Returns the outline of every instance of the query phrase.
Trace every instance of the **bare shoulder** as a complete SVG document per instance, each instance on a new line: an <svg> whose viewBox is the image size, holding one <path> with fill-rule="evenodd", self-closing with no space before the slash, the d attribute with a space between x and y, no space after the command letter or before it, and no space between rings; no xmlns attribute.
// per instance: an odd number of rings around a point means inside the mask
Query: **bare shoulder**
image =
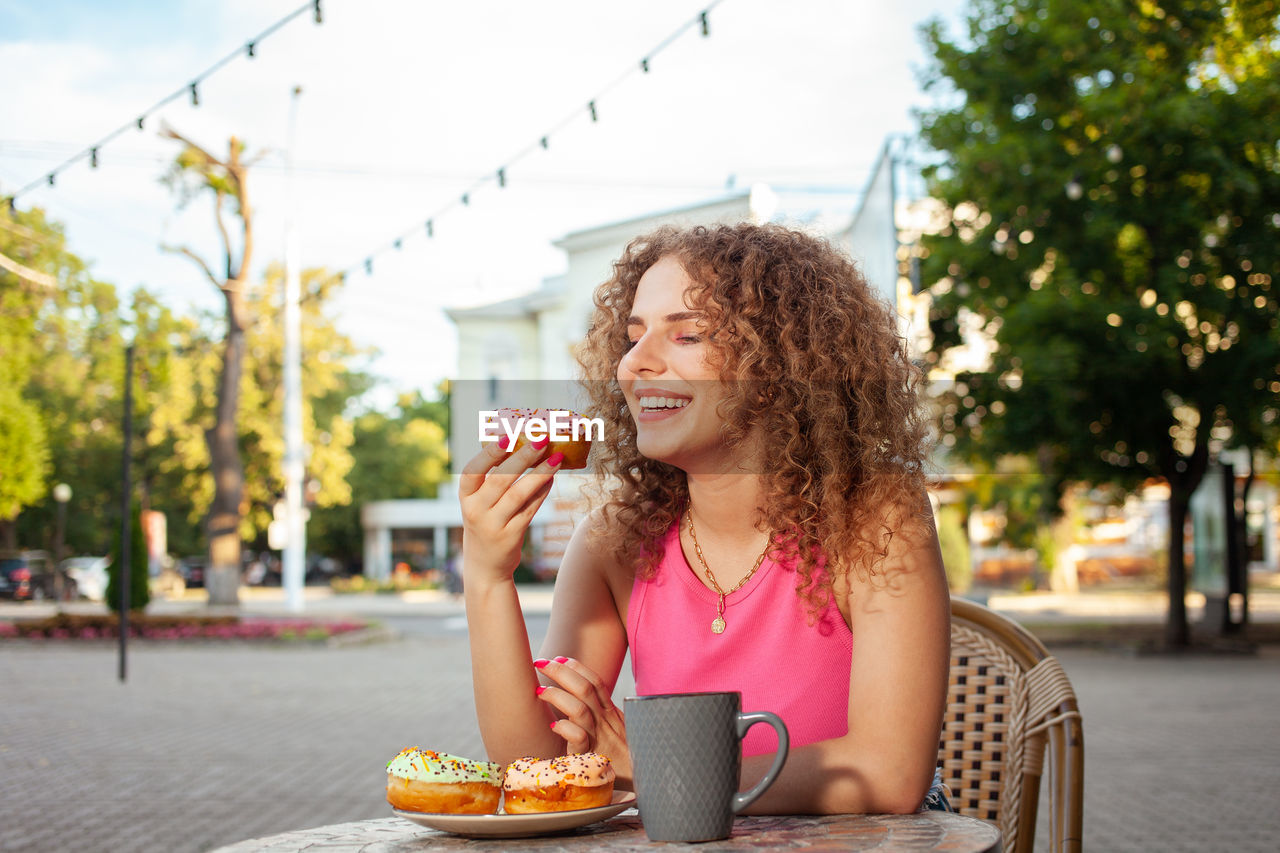
<svg viewBox="0 0 1280 853"><path fill-rule="evenodd" d="M607 589L620 611L624 614L633 579L631 564L614 544L617 540L611 527L612 522L602 509L595 509L577 523L565 552L557 578L557 595L563 587L567 590Z"/></svg>
<svg viewBox="0 0 1280 853"><path fill-rule="evenodd" d="M927 610L933 615L949 612L949 593L932 511L927 495L922 492L916 500L905 503L887 504L880 507L865 533L868 539L876 544L882 555L871 569L854 569L838 575L835 592L848 621L854 612L879 611L883 607Z"/></svg>

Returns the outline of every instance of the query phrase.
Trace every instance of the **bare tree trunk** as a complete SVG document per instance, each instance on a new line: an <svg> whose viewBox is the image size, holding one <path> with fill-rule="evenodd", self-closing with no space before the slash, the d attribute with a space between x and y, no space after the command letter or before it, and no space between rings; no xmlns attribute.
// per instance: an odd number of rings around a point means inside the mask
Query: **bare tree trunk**
<svg viewBox="0 0 1280 853"><path fill-rule="evenodd" d="M188 154L197 155L178 163L178 171L194 170L203 176L205 188L213 191L215 219L224 249L225 274L220 278L202 257L187 247L170 248L190 258L225 298L227 326L222 369L220 374L214 426L205 432L215 490L205 523L209 552L209 564L206 580L210 605L237 605L241 571L240 521L244 487L244 469L239 447L238 416L247 322L244 288L250 268L254 242L252 212L247 185L248 165L241 158L243 146L234 136L230 138L227 159L223 162L172 129L165 128L161 135L184 143ZM238 261L224 217L224 203L229 197L237 203L242 242Z"/></svg>
<svg viewBox="0 0 1280 853"><path fill-rule="evenodd" d="M206 434L215 491L206 521L206 531L209 547L209 569L205 580L210 604L237 605L241 563L240 512L243 495L244 475L237 428L241 377L246 343L243 304L239 283L231 280L225 290L227 326L223 364L219 382L215 424Z"/></svg>

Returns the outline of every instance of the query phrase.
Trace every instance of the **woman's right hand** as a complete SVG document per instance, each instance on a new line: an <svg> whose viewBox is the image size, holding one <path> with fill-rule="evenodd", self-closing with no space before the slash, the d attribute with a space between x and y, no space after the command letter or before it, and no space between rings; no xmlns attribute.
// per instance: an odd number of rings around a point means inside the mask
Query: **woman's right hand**
<svg viewBox="0 0 1280 853"><path fill-rule="evenodd" d="M463 542L463 571L466 584L509 581L519 563L525 534L533 517L551 491L554 473L565 457L559 452L539 462L549 443L548 439L526 444L509 455L505 449L506 441L504 436L499 442L489 444L467 463L460 477L459 494L464 525Z"/></svg>

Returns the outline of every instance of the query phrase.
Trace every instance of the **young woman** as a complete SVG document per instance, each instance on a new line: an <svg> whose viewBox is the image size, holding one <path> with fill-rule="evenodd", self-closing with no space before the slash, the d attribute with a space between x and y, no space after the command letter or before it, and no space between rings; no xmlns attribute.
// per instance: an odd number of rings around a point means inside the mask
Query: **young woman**
<svg viewBox="0 0 1280 853"><path fill-rule="evenodd" d="M946 692L949 650L949 597L925 487L926 427L917 405L918 372L910 363L890 308L878 301L852 263L824 241L775 225L661 230L633 241L597 293L595 318L579 357L597 416L606 420L605 440L592 445L603 501L572 537L557 577L550 625L539 659L533 661L512 576L529 522L548 493L561 458L534 444L511 453L492 443L465 466L459 487L464 519L464 585L477 707L482 735L492 761L593 750L611 756L623 786L630 778L624 716L610 697L626 652L630 650L638 694L739 689L745 710L774 710L788 725L792 746L785 770L752 810L758 813L872 813L916 811L931 789ZM763 775L773 751L772 735L755 726L744 745L744 783Z"/></svg>

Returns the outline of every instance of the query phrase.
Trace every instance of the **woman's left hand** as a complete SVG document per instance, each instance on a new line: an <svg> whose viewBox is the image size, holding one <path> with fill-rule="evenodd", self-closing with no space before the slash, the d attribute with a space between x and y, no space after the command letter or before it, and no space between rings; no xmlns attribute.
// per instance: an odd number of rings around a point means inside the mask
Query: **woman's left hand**
<svg viewBox="0 0 1280 853"><path fill-rule="evenodd" d="M623 712L613 703L610 692L598 675L583 663L573 658L559 657L552 660L534 662L541 674L555 683L539 690L539 698L556 710L561 718L552 724L552 730L566 741L566 754L596 752L609 757L620 780L629 788L632 776Z"/></svg>

